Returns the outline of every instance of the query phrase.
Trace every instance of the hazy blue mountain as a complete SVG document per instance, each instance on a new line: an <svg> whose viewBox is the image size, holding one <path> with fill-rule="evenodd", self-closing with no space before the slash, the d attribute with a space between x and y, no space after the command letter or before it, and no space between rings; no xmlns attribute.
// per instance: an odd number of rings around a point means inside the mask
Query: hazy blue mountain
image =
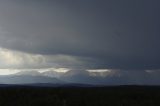
<svg viewBox="0 0 160 106"><path fill-rule="evenodd" d="M6 76L0 76L0 83L3 84L23 84L38 83L49 83L58 84L56 83L61 84L66 82L55 78L53 78L42 76L38 76L24 75L8 75Z"/></svg>
<svg viewBox="0 0 160 106"><path fill-rule="evenodd" d="M53 71L48 71L41 73L43 76L51 77L58 78L64 75L65 73Z"/></svg>
<svg viewBox="0 0 160 106"><path fill-rule="evenodd" d="M83 72L73 71L69 71L65 73L60 73L52 71L47 71L42 73L35 71L22 71L17 73L16 74L4 76L0 76L0 84L34 84L38 83L45 84L46 82L47 86L49 84L68 84L68 85L73 83L76 84L84 84L103 85L140 85L144 84L146 85L148 84L153 85L160 84L160 79L158 76L159 73L149 72L151 73L145 72L139 72L138 76L135 71L130 72L124 71L119 73L118 71L115 73L107 74L109 73L103 73L103 76L101 73L93 72L95 73ZM142 76L143 74L143 78Z"/></svg>
<svg viewBox="0 0 160 106"><path fill-rule="evenodd" d="M40 72L36 71L21 71L13 75L18 75L16 76L22 75L35 76L41 76L42 74Z"/></svg>
<svg viewBox="0 0 160 106"><path fill-rule="evenodd" d="M69 82L78 83L88 84L103 85L144 85L142 84L149 85L155 85L160 84L160 78L159 76L160 72L158 73L151 73L143 72L139 72L138 76L136 71L132 71L128 72L129 71L118 72L118 71L114 74L109 74L107 75L102 77L100 73L94 73L94 76L92 76L89 72L83 73L76 73L78 74L70 72L66 73L67 75L64 74L61 78L60 76L61 79Z"/></svg>

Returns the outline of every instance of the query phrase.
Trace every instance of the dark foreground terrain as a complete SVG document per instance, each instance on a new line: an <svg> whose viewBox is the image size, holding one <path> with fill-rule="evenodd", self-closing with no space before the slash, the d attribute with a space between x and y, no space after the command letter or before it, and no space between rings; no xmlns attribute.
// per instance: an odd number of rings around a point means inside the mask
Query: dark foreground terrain
<svg viewBox="0 0 160 106"><path fill-rule="evenodd" d="M0 87L0 106L160 106L160 87L152 86L128 86L108 87L36 87L16 86L2 86L4 87Z"/></svg>

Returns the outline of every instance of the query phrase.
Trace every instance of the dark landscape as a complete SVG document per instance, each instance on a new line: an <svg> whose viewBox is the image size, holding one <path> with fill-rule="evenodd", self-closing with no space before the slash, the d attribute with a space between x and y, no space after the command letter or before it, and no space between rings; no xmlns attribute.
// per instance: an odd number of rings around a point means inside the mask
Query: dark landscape
<svg viewBox="0 0 160 106"><path fill-rule="evenodd" d="M0 106L159 106L160 104L160 86L116 86L96 87L91 87L87 86L83 87L75 86L62 86L52 87L38 86L26 85L22 86L18 85L1 85L0 90Z"/></svg>

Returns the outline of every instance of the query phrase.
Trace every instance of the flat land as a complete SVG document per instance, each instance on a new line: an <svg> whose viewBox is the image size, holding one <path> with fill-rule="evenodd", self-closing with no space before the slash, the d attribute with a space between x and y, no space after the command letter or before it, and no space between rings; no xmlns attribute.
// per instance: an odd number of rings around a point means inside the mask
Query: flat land
<svg viewBox="0 0 160 106"><path fill-rule="evenodd" d="M160 106L160 87L158 86L126 86L106 87L55 87L57 88L51 87L32 87L18 86L10 87L5 86L7 87L0 87L0 106Z"/></svg>

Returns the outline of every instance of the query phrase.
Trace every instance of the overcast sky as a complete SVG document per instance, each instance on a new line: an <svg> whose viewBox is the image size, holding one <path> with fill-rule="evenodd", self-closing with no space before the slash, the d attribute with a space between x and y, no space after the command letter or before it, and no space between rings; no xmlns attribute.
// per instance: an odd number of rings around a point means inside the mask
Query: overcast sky
<svg viewBox="0 0 160 106"><path fill-rule="evenodd" d="M50 68L54 67L63 68L85 69L107 69L130 70L160 70L160 13L160 0L1 0L0 3L0 69L24 68L26 69L39 68Z"/></svg>

